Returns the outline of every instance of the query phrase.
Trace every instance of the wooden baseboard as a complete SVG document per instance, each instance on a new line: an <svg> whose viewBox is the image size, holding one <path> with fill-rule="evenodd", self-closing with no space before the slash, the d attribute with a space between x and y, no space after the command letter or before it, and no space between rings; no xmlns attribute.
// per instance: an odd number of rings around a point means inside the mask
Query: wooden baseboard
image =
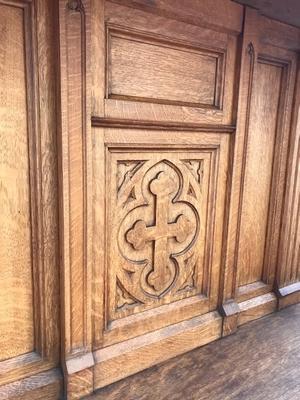
<svg viewBox="0 0 300 400"><path fill-rule="evenodd" d="M192 318L128 340L123 342L105 347L94 352L66 361L66 378L67 400L74 400L91 394L96 390L181 354L206 344L224 336L234 333L239 326L267 315L287 305L296 303L300 301L300 292L294 288L282 288L281 292L269 292L237 302L233 300L224 303L220 309L220 313L216 311ZM259 290L267 290L261 285L252 293L257 294Z"/></svg>
<svg viewBox="0 0 300 400"><path fill-rule="evenodd" d="M237 322L239 326L251 321L262 317L276 311L277 309L277 299L274 293L273 292L249 299L238 304L240 311Z"/></svg>
<svg viewBox="0 0 300 400"><path fill-rule="evenodd" d="M62 374L59 369L53 369L48 371L44 372L4 385L0 387L0 400L57 400L62 398L63 390L63 383Z"/></svg>
<svg viewBox="0 0 300 400"><path fill-rule="evenodd" d="M152 366L215 340L221 337L222 323L222 318L218 312L212 312L202 316L193 318L138 337L119 344L113 345L97 351L94 354L95 361L94 372L94 389L98 389Z"/></svg>
<svg viewBox="0 0 300 400"><path fill-rule="evenodd" d="M283 287L277 289L276 292L278 299L278 308L279 310L284 308L290 305L296 304L300 302L300 282L297 282L290 285Z"/></svg>

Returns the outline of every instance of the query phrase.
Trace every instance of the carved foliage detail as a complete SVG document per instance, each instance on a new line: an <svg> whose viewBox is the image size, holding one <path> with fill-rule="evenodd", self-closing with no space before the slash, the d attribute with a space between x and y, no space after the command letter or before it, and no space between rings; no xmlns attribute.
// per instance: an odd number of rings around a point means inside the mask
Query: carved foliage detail
<svg viewBox="0 0 300 400"><path fill-rule="evenodd" d="M180 160L177 156L170 160L163 159L156 155L151 155L145 160L118 160L116 172L116 202L114 210L114 226L116 227L117 241L113 238L114 260L118 260L115 269L115 312L126 310L132 310L136 307L154 305L167 297L168 302L194 294L200 287L198 276L200 219L202 203L202 187L204 172L203 160Z"/></svg>

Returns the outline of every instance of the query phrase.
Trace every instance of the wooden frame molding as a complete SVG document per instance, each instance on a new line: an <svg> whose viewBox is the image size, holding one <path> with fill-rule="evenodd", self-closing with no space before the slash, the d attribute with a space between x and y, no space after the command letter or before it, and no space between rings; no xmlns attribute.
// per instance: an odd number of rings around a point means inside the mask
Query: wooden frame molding
<svg viewBox="0 0 300 400"><path fill-rule="evenodd" d="M154 130L189 131L195 131L218 133L226 133L226 134L235 132L235 126L231 125L212 125L192 123L178 123L155 121L140 120L120 119L99 117L93 116L92 119L92 127L114 128L149 129Z"/></svg>

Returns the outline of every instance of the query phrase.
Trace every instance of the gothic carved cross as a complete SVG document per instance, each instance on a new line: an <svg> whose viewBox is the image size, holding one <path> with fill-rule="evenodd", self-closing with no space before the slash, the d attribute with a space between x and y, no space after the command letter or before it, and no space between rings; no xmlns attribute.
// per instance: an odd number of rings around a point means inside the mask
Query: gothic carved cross
<svg viewBox="0 0 300 400"><path fill-rule="evenodd" d="M163 171L150 183L150 191L156 197L155 212L155 226L146 226L145 221L141 220L136 221L132 228L127 232L126 239L137 250L142 250L148 241L154 241L154 257L153 268L148 277L148 282L157 291L161 292L168 283L169 279L168 270L168 264L170 255L168 252L168 239L174 237L178 243L184 242L193 230L192 224L187 217L181 214L177 217L175 223L168 223L169 206L173 204L170 200L170 194L176 190L175 182Z"/></svg>

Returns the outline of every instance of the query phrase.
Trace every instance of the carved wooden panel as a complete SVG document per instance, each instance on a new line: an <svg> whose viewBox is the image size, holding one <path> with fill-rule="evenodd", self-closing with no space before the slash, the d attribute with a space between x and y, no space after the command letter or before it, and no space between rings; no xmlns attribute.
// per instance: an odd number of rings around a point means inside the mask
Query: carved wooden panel
<svg viewBox="0 0 300 400"><path fill-rule="evenodd" d="M144 150L122 154L112 152L110 160L110 186L108 190L111 205L108 218L112 223L108 233L109 247L108 269L110 278L110 318L113 319L197 294L205 293L204 283L207 276L204 265L205 232L209 194L209 179L216 160L211 153L176 152L170 153L156 150L149 152Z"/></svg>
<svg viewBox="0 0 300 400"><path fill-rule="evenodd" d="M94 253L96 289L95 296L95 329L98 347L112 345L166 326L216 310L221 269L221 256L227 170L229 135L214 133L140 129L94 128L94 165L95 188L94 205Z"/></svg>

